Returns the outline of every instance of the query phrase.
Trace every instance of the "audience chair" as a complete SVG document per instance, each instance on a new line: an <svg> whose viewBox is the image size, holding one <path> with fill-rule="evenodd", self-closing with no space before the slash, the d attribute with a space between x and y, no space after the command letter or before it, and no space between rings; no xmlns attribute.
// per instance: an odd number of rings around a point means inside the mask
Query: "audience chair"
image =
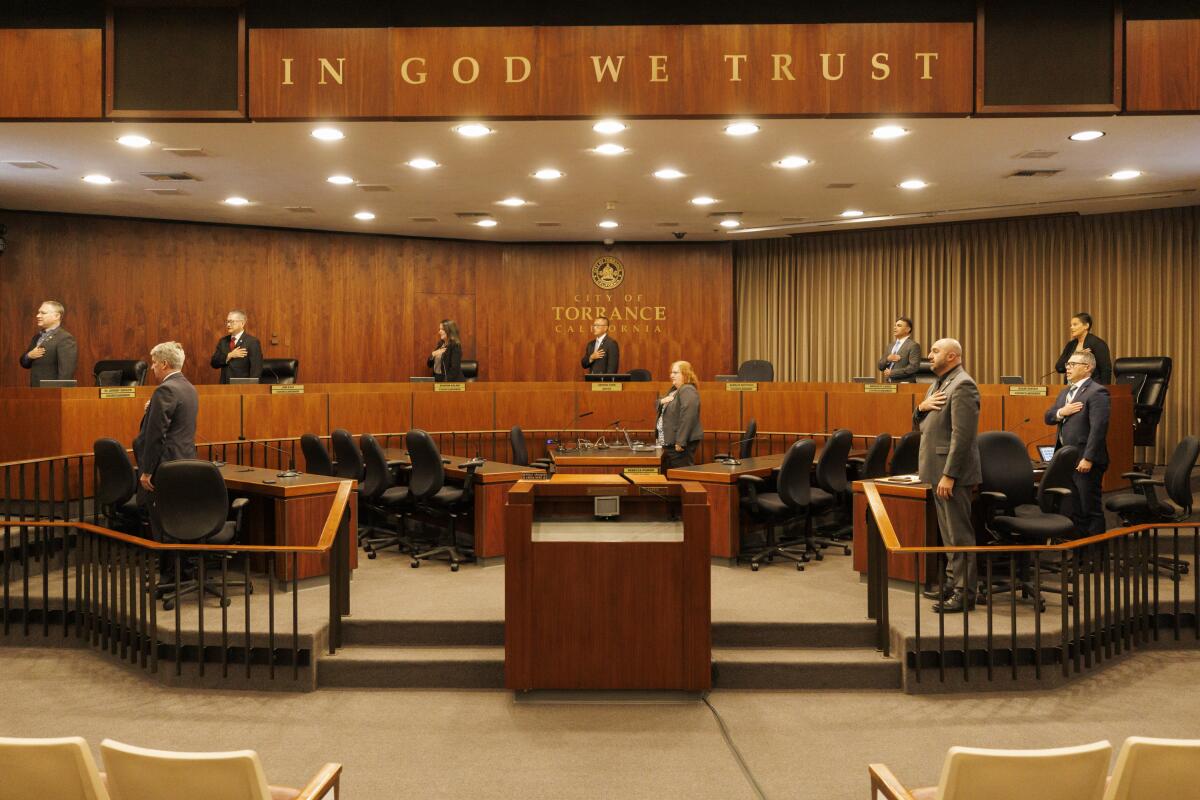
<svg viewBox="0 0 1200 800"><path fill-rule="evenodd" d="M96 362L93 368L93 375L96 386L140 386L145 385L148 368L147 362L135 359L127 360L101 360Z"/></svg>
<svg viewBox="0 0 1200 800"><path fill-rule="evenodd" d="M961 747L952 747L947 753L938 787L907 789L884 764L870 764L869 769L873 800L1047 800L1099 800L1104 790L1112 747L1107 740L1086 745L1038 750L1007 750Z"/></svg>
<svg viewBox="0 0 1200 800"><path fill-rule="evenodd" d="M359 488L360 519L366 518L366 533L362 538L362 545L370 559L375 559L378 550L395 544L401 552L412 551L412 542L405 529L405 519L413 511L409 487L396 485L383 449L372 434L363 434L360 438L360 446L365 467L364 477ZM376 526L371 520L382 520L383 526ZM390 524L394 518L395 524Z"/></svg>
<svg viewBox="0 0 1200 800"><path fill-rule="evenodd" d="M744 557L749 558L752 571L758 571L761 562L771 563L777 556L794 562L797 570L802 571L809 558L808 553L812 539L812 513L814 509L813 490L809 482L816 446L810 438L794 442L785 455L776 482L776 492L760 491L768 483L758 476L744 475L738 477L739 490L745 492L739 502L751 518L763 522L766 531L765 546L760 550L743 554L743 548L739 547L738 562ZM789 526L798 522L803 522L803 532L799 540L805 543L798 553L794 547L781 544L782 538L776 536L776 525ZM827 504L833 500L823 500L817 502ZM814 544L810 549L817 551Z"/></svg>
<svg viewBox="0 0 1200 800"><path fill-rule="evenodd" d="M738 369L737 376L738 381L769 382L774 382L774 370L773 365L769 360L753 359L742 362Z"/></svg>
<svg viewBox="0 0 1200 800"><path fill-rule="evenodd" d="M746 429L739 441L730 444L738 444L739 459L746 459L751 457L753 452L757 431L757 424L755 419L751 419L748 424ZM720 453L713 456L715 460L729 460L732 456L728 453Z"/></svg>
<svg viewBox="0 0 1200 800"><path fill-rule="evenodd" d="M44 800L109 800L110 795L85 740L77 737L34 739L0 737L0 798L40 798Z"/></svg>
<svg viewBox="0 0 1200 800"><path fill-rule="evenodd" d="M642 368L629 369L630 381L633 382L648 382L652 380L652 374L649 370Z"/></svg>
<svg viewBox="0 0 1200 800"><path fill-rule="evenodd" d="M219 469L210 462L197 460L179 460L161 464L154 476L156 518L165 542L190 544L227 545L235 542L241 532L243 511L248 502L247 498L238 498L230 505L224 480ZM205 563L203 554L188 556L197 572L192 579L185 580L178 573L174 583L168 581L161 587L165 609L171 610L182 597L194 593L199 594L201 603L205 593L219 597L223 607L230 603L223 591L219 572L209 573L201 580L200 570ZM248 579L226 577L224 588L242 587L248 594L253 592ZM221 555L226 560L232 556Z"/></svg>
<svg viewBox="0 0 1200 800"><path fill-rule="evenodd" d="M907 432L901 436L894 450L888 473L892 476L917 474L919 468L919 452L921 432L916 430Z"/></svg>
<svg viewBox="0 0 1200 800"><path fill-rule="evenodd" d="M355 443L352 435L345 429L339 428L332 431L331 438L334 459L333 466L334 477L362 482L365 469L361 451ZM357 531L357 543L361 547L367 528L360 524Z"/></svg>
<svg viewBox="0 0 1200 800"><path fill-rule="evenodd" d="M520 426L513 426L510 431L510 445L512 450L513 464L520 466L527 466L553 473L554 469L553 459L549 458L529 459L527 447L523 431Z"/></svg>
<svg viewBox="0 0 1200 800"><path fill-rule="evenodd" d="M1156 442L1156 433L1165 405L1165 400L1172 373L1172 358L1163 356L1155 357L1125 357L1116 359L1113 364L1114 378L1117 383L1131 384L1134 416L1134 446L1154 446Z"/></svg>
<svg viewBox="0 0 1200 800"><path fill-rule="evenodd" d="M887 474L887 461L893 437L888 432L876 436L864 457L847 458L847 479L849 483L859 480L883 477Z"/></svg>
<svg viewBox="0 0 1200 800"><path fill-rule="evenodd" d="M142 800L168 797L173 800L315 800L329 795L338 796L342 765L329 762L322 767L301 790L269 786L259 757L254 750L223 752L181 752L146 749L106 739L100 745L113 800Z"/></svg>
<svg viewBox="0 0 1200 800"><path fill-rule="evenodd" d="M104 516L108 528L132 534L143 534L145 527L145 517L136 501L137 480L136 471L123 445L114 439L102 438L94 442L93 449L98 481L95 490L95 506Z"/></svg>
<svg viewBox="0 0 1200 800"><path fill-rule="evenodd" d="M306 433L301 436L301 448L305 461L304 473L334 477L335 475L334 463L327 449L318 435L310 433Z"/></svg>
<svg viewBox="0 0 1200 800"><path fill-rule="evenodd" d="M259 384L296 384L298 380L299 359L294 358L263 358L263 371L259 379Z"/></svg>
<svg viewBox="0 0 1200 800"><path fill-rule="evenodd" d="M815 503L822 507L829 506L834 512L832 526L827 531L828 537L813 537L809 543L819 545L815 552L816 560L822 560L823 556L820 547L838 546L842 548L845 555L850 555L850 548L836 539L849 539L852 534L851 494L847 476L847 461L853 442L853 433L846 429L838 429L827 439L820 454L812 477L815 482L812 494Z"/></svg>
<svg viewBox="0 0 1200 800"><path fill-rule="evenodd" d="M409 430L406 436L407 449L412 463L412 472L409 487L412 502L421 510L436 518L441 517L448 520L448 541L431 549L412 554L411 566L417 568L422 560L446 555L452 571L458 571L460 562L466 560L459 546L458 521L472 518L474 501L473 488L476 469L484 463L480 460L473 460L462 463L467 472L462 488L445 486L445 473L440 453L429 434L421 429ZM473 551L473 532L469 528L463 533L468 533Z"/></svg>
<svg viewBox="0 0 1200 800"><path fill-rule="evenodd" d="M1189 740L1136 737L1128 737L1121 747L1112 776L1108 783L1103 800L1142 800L1146 798L1170 798L1174 800L1200 800L1200 783L1196 780L1200 771L1200 740Z"/></svg>

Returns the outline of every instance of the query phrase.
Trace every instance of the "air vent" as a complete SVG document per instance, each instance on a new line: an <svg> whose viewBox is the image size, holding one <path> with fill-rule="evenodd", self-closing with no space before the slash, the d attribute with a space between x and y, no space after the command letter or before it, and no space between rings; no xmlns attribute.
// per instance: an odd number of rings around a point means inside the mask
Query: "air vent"
<svg viewBox="0 0 1200 800"><path fill-rule="evenodd" d="M372 184L358 183L355 187L365 192L388 192L392 191L390 186L382 184Z"/></svg>
<svg viewBox="0 0 1200 800"><path fill-rule="evenodd" d="M190 158L197 157L206 157L209 155L201 148L162 148L163 152L177 156Z"/></svg>
<svg viewBox="0 0 1200 800"><path fill-rule="evenodd" d="M853 183L831 183L827 184L825 188L830 189L848 189L852 188L857 184Z"/></svg>
<svg viewBox="0 0 1200 800"><path fill-rule="evenodd" d="M545 228L554 227L560 227L561 223L557 222L544 221L540 222L536 222L535 225L539 227L547 227Z"/></svg>
<svg viewBox="0 0 1200 800"><path fill-rule="evenodd" d="M480 212L476 211L474 212L456 212L456 216L461 219L469 219L490 218L492 215L486 212Z"/></svg>
<svg viewBox="0 0 1200 800"><path fill-rule="evenodd" d="M58 168L45 162L37 161L6 161L2 163L21 169L48 169L55 170Z"/></svg>
<svg viewBox="0 0 1200 800"><path fill-rule="evenodd" d="M434 223L438 222L438 218L434 217L411 217L409 221L420 223Z"/></svg>
<svg viewBox="0 0 1200 800"><path fill-rule="evenodd" d="M155 195L172 196L180 196L186 193L177 188L148 188L144 190Z"/></svg>
<svg viewBox="0 0 1200 800"><path fill-rule="evenodd" d="M1058 151L1035 150L1031 150L1016 154L1013 158L1024 159L1046 159L1058 155Z"/></svg>
<svg viewBox="0 0 1200 800"><path fill-rule="evenodd" d="M795 223L805 221L806 218L802 217L781 217L779 221L786 223Z"/></svg>
<svg viewBox="0 0 1200 800"><path fill-rule="evenodd" d="M165 182L199 181L199 179L189 173L183 172L142 172L141 175L151 180Z"/></svg>
<svg viewBox="0 0 1200 800"><path fill-rule="evenodd" d="M1058 169L1045 169L1041 170L1031 169L1026 170L1017 170L1006 177L1037 178L1047 178L1058 174L1064 170Z"/></svg>
<svg viewBox="0 0 1200 800"><path fill-rule="evenodd" d="M668 228L677 227L681 224L677 222L660 222L655 225L659 227L666 227Z"/></svg>
<svg viewBox="0 0 1200 800"><path fill-rule="evenodd" d="M285 207L285 210L295 213L315 213L315 209L308 206L298 205L300 206L291 206Z"/></svg>
<svg viewBox="0 0 1200 800"><path fill-rule="evenodd" d="M744 213L741 211L719 211L715 212L712 212L707 215L710 218L719 219L723 219L731 217L741 216Z"/></svg>

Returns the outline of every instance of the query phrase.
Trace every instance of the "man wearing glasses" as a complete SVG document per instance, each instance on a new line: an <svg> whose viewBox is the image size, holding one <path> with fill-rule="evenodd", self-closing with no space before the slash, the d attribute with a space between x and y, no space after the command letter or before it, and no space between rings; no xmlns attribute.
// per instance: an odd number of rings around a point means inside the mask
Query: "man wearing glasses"
<svg viewBox="0 0 1200 800"><path fill-rule="evenodd" d="M1066 363L1067 386L1058 396L1054 404L1045 413L1045 424L1059 426L1058 445L1073 445L1083 453L1074 473L1074 482L1077 496L1071 514L1079 531L1088 534L1104 533L1106 527L1101 495L1102 478L1109 461L1106 440L1110 411L1110 397L1106 388L1090 378L1096 366L1095 356L1089 351L1084 350L1073 353Z"/></svg>
<svg viewBox="0 0 1200 800"><path fill-rule="evenodd" d="M606 317L597 317L592 326L592 332L595 338L588 344L580 365L588 372L592 374L607 374L619 372L619 347L617 342L608 335L609 321Z"/></svg>
<svg viewBox="0 0 1200 800"><path fill-rule="evenodd" d="M245 331L247 316L245 312L236 309L229 312L225 323L228 334L219 340L211 360L211 367L220 370L220 384L229 384L231 378L260 378L263 370L262 350L259 340Z"/></svg>

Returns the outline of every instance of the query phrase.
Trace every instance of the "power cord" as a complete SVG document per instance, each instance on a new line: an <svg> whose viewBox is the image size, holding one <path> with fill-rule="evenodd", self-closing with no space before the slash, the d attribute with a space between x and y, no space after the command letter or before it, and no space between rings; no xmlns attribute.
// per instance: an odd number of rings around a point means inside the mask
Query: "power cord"
<svg viewBox="0 0 1200 800"><path fill-rule="evenodd" d="M717 722L720 731L728 747L752 789L760 800L766 800L765 794L733 740L728 728L720 714L709 700L709 691L702 694L703 703L707 706Z"/></svg>

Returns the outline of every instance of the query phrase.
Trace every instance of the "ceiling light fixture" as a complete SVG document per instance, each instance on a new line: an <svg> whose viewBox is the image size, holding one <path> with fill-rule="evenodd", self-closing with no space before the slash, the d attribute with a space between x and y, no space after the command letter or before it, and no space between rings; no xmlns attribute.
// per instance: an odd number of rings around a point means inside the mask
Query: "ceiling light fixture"
<svg viewBox="0 0 1200 800"><path fill-rule="evenodd" d="M117 138L117 142L124 146L132 148L142 148L148 146L151 142L150 138L135 134L128 134Z"/></svg>
<svg viewBox="0 0 1200 800"><path fill-rule="evenodd" d="M249 200L240 196L231 196L226 198L223 202L228 205L233 206L244 206L249 204Z"/></svg>
<svg viewBox="0 0 1200 800"><path fill-rule="evenodd" d="M370 221L375 219L376 215L369 211L361 211L354 214L355 218L362 221Z"/></svg>
<svg viewBox="0 0 1200 800"><path fill-rule="evenodd" d="M541 168L532 173L532 176L540 180L555 180L564 176L564 173L557 169L553 168Z"/></svg>
<svg viewBox="0 0 1200 800"><path fill-rule="evenodd" d="M898 184L898 187L907 190L919 190L927 187L928 183L920 179L907 179Z"/></svg>
<svg viewBox="0 0 1200 800"><path fill-rule="evenodd" d="M655 177L664 180L673 180L685 177L685 174L677 169L673 168L662 168L653 173Z"/></svg>
<svg viewBox="0 0 1200 800"><path fill-rule="evenodd" d="M756 123L744 121L728 124L724 130L727 135L736 137L752 135L760 131L760 126Z"/></svg>
<svg viewBox="0 0 1200 800"><path fill-rule="evenodd" d="M1110 179L1122 181L1136 178L1142 175L1142 172L1138 170L1129 169L1125 170L1120 170L1113 173L1108 176Z"/></svg>
<svg viewBox="0 0 1200 800"><path fill-rule="evenodd" d="M1071 141L1082 142L1092 141L1100 138L1106 135L1105 132L1097 130L1084 130L1072 134L1068 137Z"/></svg>
<svg viewBox="0 0 1200 800"><path fill-rule="evenodd" d="M498 204L510 207L520 207L528 203L524 199L517 197L509 197L497 202Z"/></svg>
<svg viewBox="0 0 1200 800"><path fill-rule="evenodd" d="M415 158L405 163L409 166L415 169L422 170L427 170L436 168L441 165L437 162L428 158Z"/></svg>
<svg viewBox="0 0 1200 800"><path fill-rule="evenodd" d="M844 218L854 218L861 217L865 214L862 210L854 209L848 209L844 211L839 215Z"/></svg>
<svg viewBox="0 0 1200 800"><path fill-rule="evenodd" d="M884 140L900 138L907 135L910 131L907 129L897 125L887 125L878 127L873 130L871 135L875 138Z"/></svg>
<svg viewBox="0 0 1200 800"><path fill-rule="evenodd" d="M610 119L607 119L596 122L593 126L593 130L598 133L609 135L619 133L627 129L628 126L619 120Z"/></svg>
<svg viewBox="0 0 1200 800"><path fill-rule="evenodd" d="M699 196L694 198L690 201L693 205L702 206L706 206L716 204L719 200L708 196Z"/></svg>
<svg viewBox="0 0 1200 800"><path fill-rule="evenodd" d="M83 177L82 180L91 184L98 185L106 185L110 184L114 181L107 176L100 174L90 174Z"/></svg>
<svg viewBox="0 0 1200 800"><path fill-rule="evenodd" d="M598 227L607 229L618 228L618 222L611 220L604 220L598 223Z"/></svg>
<svg viewBox="0 0 1200 800"><path fill-rule="evenodd" d="M775 166L786 169L793 169L807 166L812 163L809 159L801 156L788 156L775 162Z"/></svg>
<svg viewBox="0 0 1200 800"><path fill-rule="evenodd" d="M320 127L311 132L312 137L322 141L335 141L343 139L344 135L342 131L336 128L330 127Z"/></svg>
<svg viewBox="0 0 1200 800"><path fill-rule="evenodd" d="M719 224L723 227L728 229L737 228L742 224L736 219L723 219Z"/></svg>
<svg viewBox="0 0 1200 800"><path fill-rule="evenodd" d="M594 152L604 155L618 155L626 152L627 148L615 143L603 143L592 149Z"/></svg>
<svg viewBox="0 0 1200 800"><path fill-rule="evenodd" d="M489 127L479 123L467 123L455 127L453 130L462 136L469 138L478 138L489 135L495 131Z"/></svg>
<svg viewBox="0 0 1200 800"><path fill-rule="evenodd" d="M496 220L488 218L477 220L474 224L481 227L490 228L497 226L499 224Z"/></svg>
<svg viewBox="0 0 1200 800"><path fill-rule="evenodd" d="M344 175L334 175L327 178L327 182L337 185L347 185L355 182L352 177Z"/></svg>

